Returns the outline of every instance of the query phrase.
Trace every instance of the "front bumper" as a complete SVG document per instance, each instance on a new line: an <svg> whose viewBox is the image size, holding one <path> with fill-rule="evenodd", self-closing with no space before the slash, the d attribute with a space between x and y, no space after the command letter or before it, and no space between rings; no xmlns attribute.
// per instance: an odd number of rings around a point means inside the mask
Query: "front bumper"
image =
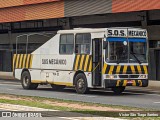
<svg viewBox="0 0 160 120"><path fill-rule="evenodd" d="M132 86L147 87L148 85L148 79L138 80L110 80L106 79L104 80L105 86L105 88L109 88L114 87L125 86L123 87L128 86Z"/></svg>

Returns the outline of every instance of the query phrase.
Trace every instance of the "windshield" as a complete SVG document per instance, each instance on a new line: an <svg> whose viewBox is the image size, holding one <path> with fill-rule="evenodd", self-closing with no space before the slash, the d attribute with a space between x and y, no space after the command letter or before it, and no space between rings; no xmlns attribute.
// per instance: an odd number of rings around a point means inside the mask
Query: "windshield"
<svg viewBox="0 0 160 120"><path fill-rule="evenodd" d="M146 57L147 59L146 54L147 50L146 39L141 39L137 38L131 39L133 38L126 39L128 38L109 38L107 39L108 43L108 47L106 48L105 59L106 57L106 62L115 63L145 63L147 62Z"/></svg>
<svg viewBox="0 0 160 120"><path fill-rule="evenodd" d="M144 42L130 42L130 57L129 55L130 59L129 58L130 62L130 63L134 63L137 62L142 63L146 63L147 62L146 59L146 43Z"/></svg>

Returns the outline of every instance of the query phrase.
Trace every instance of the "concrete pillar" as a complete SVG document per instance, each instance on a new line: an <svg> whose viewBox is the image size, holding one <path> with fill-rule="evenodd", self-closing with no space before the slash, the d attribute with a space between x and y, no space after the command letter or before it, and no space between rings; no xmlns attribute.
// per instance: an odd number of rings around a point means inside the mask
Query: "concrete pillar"
<svg viewBox="0 0 160 120"><path fill-rule="evenodd" d="M8 32L9 44L9 49L12 53L13 52L13 48L12 37L12 31L11 22L8 27Z"/></svg>
<svg viewBox="0 0 160 120"><path fill-rule="evenodd" d="M147 29L149 16L148 13L148 11L143 11L142 13L141 11L139 17L141 17L141 22L142 28Z"/></svg>
<svg viewBox="0 0 160 120"><path fill-rule="evenodd" d="M8 62L6 66L5 67L6 71L8 72L12 71L12 66L13 52L13 48L12 35L12 29L11 22L8 27L8 31L9 45L9 51L6 52L6 56L5 59L7 60L4 60ZM9 68L10 66L10 70Z"/></svg>

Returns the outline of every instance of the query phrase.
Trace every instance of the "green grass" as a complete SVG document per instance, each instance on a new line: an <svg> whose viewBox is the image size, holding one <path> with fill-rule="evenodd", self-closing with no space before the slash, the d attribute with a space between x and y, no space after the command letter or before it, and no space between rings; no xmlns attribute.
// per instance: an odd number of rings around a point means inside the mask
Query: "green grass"
<svg viewBox="0 0 160 120"><path fill-rule="evenodd" d="M152 111L152 109L146 109L131 107L126 106L108 105L93 103L80 102L74 101L69 100L55 99L40 97L35 97L23 96L17 95L12 95L0 94L0 96L10 96L11 98L11 99L1 99L0 97L0 103L4 103L17 105L21 105L33 107L48 109L64 111L74 112L79 113L95 115L109 117L117 117L118 112L106 111L102 111L87 109L78 109L67 106L58 106L50 104L44 103L44 101L57 102L62 103L79 104L83 105L84 106L92 106L96 107L97 106L113 108L117 109L121 109L131 111L136 111L134 110L143 111ZM159 120L160 118L160 117L156 118L158 117L118 117L121 118L137 120ZM12 99L13 96L16 98L20 98L24 100L12 100ZM29 100L30 99L32 100Z"/></svg>
<svg viewBox="0 0 160 120"><path fill-rule="evenodd" d="M20 100L16 101L18 100L12 100L0 99L0 103L14 104L15 106L15 104L18 105L23 105L32 107L36 107L40 108L49 109L55 110L66 111L79 113L88 114L102 116L106 116L106 117L110 116L114 117L114 112L109 112L101 111L103 112L93 110L85 109L78 110L78 109L67 107L55 106L42 103L35 101L37 102L26 101Z"/></svg>
<svg viewBox="0 0 160 120"><path fill-rule="evenodd" d="M28 96L14 95L12 95L20 98L28 99L27 98L31 99L35 101L41 102L42 101L46 101L44 100L54 102L64 103L79 104L86 106L93 106L97 107L98 106L103 107L107 107L111 108L120 109L132 111L132 110L135 111L135 110L142 111L154 111L154 109L147 109L135 107L126 106L116 105L103 104L97 103L82 102L78 101L67 100L52 98L38 97ZM1 95L9 95L7 94L0 94Z"/></svg>
<svg viewBox="0 0 160 120"><path fill-rule="evenodd" d="M114 105L104 104L96 103L82 102L78 101L66 100L62 99L50 98L40 97L34 96L36 97L30 96L17 95L7 94L0 94L0 96L3 95L8 96L12 95L10 96L15 96L16 98L20 98L28 100L26 99L32 99L32 101L42 102L43 101L49 101L53 102L66 103L76 104L80 104L86 106L84 105L89 106L93 106L97 107L98 106L103 107L107 107L111 108L120 109L132 111L132 110L135 111L135 110L142 111L153 111L156 109L148 109L144 108L132 107L128 106Z"/></svg>

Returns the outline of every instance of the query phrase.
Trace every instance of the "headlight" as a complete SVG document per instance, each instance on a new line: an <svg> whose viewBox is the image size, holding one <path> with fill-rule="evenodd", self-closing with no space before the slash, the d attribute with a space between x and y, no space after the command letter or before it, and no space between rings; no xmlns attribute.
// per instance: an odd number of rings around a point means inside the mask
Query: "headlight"
<svg viewBox="0 0 160 120"><path fill-rule="evenodd" d="M106 75L106 78L109 79L114 79L118 78L118 75Z"/></svg>
<svg viewBox="0 0 160 120"><path fill-rule="evenodd" d="M146 79L147 79L147 75L140 75L139 78Z"/></svg>

